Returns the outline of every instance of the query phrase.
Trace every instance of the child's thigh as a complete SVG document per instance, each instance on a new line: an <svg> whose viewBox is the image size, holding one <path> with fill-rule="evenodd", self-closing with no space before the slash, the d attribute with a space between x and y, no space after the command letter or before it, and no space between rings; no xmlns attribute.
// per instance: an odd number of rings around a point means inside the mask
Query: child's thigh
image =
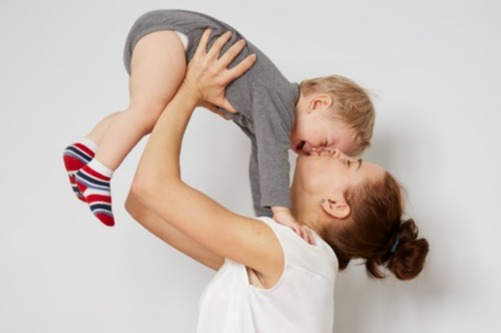
<svg viewBox="0 0 501 333"><path fill-rule="evenodd" d="M186 60L184 47L176 32L172 31L157 31L149 34L140 39L134 48L131 63L131 73L129 83L131 107L135 109L144 109L161 111L175 94L184 77L186 69Z"/></svg>

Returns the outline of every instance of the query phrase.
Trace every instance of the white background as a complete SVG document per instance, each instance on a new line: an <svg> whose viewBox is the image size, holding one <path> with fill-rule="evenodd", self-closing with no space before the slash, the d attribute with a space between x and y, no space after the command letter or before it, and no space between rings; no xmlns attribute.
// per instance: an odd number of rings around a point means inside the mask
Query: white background
<svg viewBox="0 0 501 333"><path fill-rule="evenodd" d="M336 332L358 333L435 332L500 332L499 314L500 284L500 196L501 46L501 2L496 0L380 1L206 1L202 0L156 1L109 0L105 1L3 0L0 5L0 333L30 332L195 332L198 300L212 272L176 252L144 230L124 212L123 204L145 141L140 143L116 173L112 183L116 226L110 229L100 224L70 190L61 160L64 146L82 137L103 115L127 107L127 76L122 63L122 50L126 34L134 20L149 9L180 8L204 12L231 24L263 50L291 81L334 73L348 76L373 92L378 113L373 144L366 157L386 167L404 183L408 192L408 215L413 217L430 243L430 259L421 277L410 282L401 282L392 277L381 281L368 280L361 266L354 266L338 277L336 297ZM252 215L249 185L247 179L248 141L236 126L199 109L188 131L183 158L184 175L188 181L240 214Z"/></svg>

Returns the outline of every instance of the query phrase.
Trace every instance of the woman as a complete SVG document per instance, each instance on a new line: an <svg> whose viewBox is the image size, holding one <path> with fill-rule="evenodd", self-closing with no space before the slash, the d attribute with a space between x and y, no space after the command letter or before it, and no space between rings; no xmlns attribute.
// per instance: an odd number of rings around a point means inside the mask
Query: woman
<svg viewBox="0 0 501 333"><path fill-rule="evenodd" d="M380 278L384 276L379 267L386 267L400 279L413 279L422 269L428 246L427 240L417 238L417 229L412 221L401 222L402 204L399 187L391 175L375 164L351 158L336 150L316 152L308 156L298 156L292 189L293 212L309 232L306 242L289 228L276 223L271 218L248 218L232 213L181 180L179 162L180 148L185 129L196 106L207 101L217 105L224 103L224 87L250 67L255 59L252 55L230 70L226 68L242 48L243 43L235 43L224 55L219 53L230 36L223 35L206 51L208 34L204 34L195 55L189 65L185 80L160 117L148 142L138 168L126 206L130 214L150 231L168 243L201 263L218 271L204 293L200 305L199 332L331 332L333 327L334 295L334 283L338 270L344 269L352 258L364 258L369 275Z"/></svg>

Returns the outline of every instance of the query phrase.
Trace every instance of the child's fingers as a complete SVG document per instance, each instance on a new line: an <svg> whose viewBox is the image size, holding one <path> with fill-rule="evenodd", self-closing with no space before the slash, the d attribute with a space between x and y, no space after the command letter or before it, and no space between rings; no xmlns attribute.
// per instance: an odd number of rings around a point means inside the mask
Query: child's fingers
<svg viewBox="0 0 501 333"><path fill-rule="evenodd" d="M304 240L311 245L316 245L316 244L311 231L308 227L304 226L297 226L297 227L292 229Z"/></svg>
<svg viewBox="0 0 501 333"><path fill-rule="evenodd" d="M312 231L307 227L305 226L303 226L304 229L306 234L307 242L312 245L316 245L316 243L313 237Z"/></svg>

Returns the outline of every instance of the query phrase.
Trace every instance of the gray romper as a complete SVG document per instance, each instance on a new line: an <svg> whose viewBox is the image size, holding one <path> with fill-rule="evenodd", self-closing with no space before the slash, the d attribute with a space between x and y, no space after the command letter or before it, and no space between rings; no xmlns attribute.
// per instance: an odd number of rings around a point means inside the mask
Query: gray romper
<svg viewBox="0 0 501 333"><path fill-rule="evenodd" d="M238 110L237 114L222 110L228 117L240 127L251 140L252 148L249 171L255 213L259 216L273 216L269 207L274 206L291 207L288 150L290 146L290 133L294 124L295 107L299 97L299 85L288 81L266 55L247 40L246 47L233 62L237 63L250 54L255 53L258 59L253 67L242 76L234 81L227 87L226 96L230 103ZM223 49L223 53L234 41L244 38L241 34L230 26L204 14L182 10L155 10L142 15L133 25L127 38L124 53L124 62L129 75L133 49L138 40L149 33L162 30L174 30L187 36L188 42L186 53L187 63L193 57L202 34L206 28L211 28L213 32L209 40L209 46L223 33L229 30L233 32L232 38Z"/></svg>

